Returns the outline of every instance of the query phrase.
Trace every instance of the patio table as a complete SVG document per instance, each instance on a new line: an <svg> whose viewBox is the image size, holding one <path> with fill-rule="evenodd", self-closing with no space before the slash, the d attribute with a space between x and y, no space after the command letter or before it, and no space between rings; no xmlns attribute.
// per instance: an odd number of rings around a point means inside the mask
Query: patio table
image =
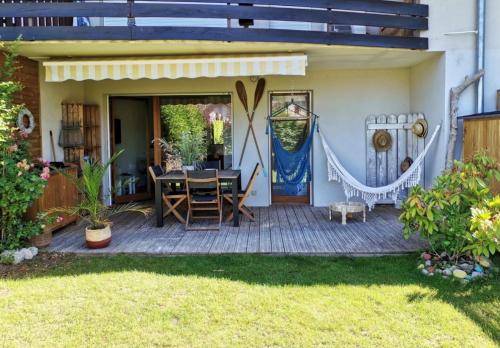
<svg viewBox="0 0 500 348"><path fill-rule="evenodd" d="M155 187L155 206L157 223L157 227L163 227L164 224L163 219L163 212L162 189L164 183L185 182L186 176L184 172L180 171L171 171L156 178ZM219 180L222 182L232 182L232 198L233 202L232 206L233 210L233 225L238 228L239 224L238 194L241 188L241 170L219 170L218 173Z"/></svg>

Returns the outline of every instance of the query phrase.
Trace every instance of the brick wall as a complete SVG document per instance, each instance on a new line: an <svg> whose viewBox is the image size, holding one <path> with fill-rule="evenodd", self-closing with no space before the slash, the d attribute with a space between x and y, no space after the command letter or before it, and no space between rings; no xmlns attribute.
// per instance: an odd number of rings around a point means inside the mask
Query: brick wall
<svg viewBox="0 0 500 348"><path fill-rule="evenodd" d="M24 104L32 113L34 117L36 126L28 139L31 146L30 150L33 156L37 157L41 157L40 108L40 93L39 86L38 63L25 57L19 56L17 62L18 69L14 75L14 79L22 84L23 88L14 101L17 103ZM0 64L3 64L4 57L0 54Z"/></svg>

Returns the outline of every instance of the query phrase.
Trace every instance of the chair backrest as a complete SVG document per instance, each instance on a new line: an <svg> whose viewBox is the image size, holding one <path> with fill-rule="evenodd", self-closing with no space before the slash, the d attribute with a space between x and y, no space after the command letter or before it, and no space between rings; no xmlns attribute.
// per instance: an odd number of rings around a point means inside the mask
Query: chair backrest
<svg viewBox="0 0 500 348"><path fill-rule="evenodd" d="M261 170L261 166L260 163L257 163L255 167L245 190L245 192L247 192L249 194L255 182L257 177L259 174Z"/></svg>
<svg viewBox="0 0 500 348"><path fill-rule="evenodd" d="M155 180L156 182L156 178L164 174L164 172L161 166L160 165L157 165L153 166L149 166L148 169L151 176L154 182Z"/></svg>
<svg viewBox="0 0 500 348"><path fill-rule="evenodd" d="M186 180L189 189L218 189L218 170L214 169L207 169L209 170L191 171L187 171Z"/></svg>

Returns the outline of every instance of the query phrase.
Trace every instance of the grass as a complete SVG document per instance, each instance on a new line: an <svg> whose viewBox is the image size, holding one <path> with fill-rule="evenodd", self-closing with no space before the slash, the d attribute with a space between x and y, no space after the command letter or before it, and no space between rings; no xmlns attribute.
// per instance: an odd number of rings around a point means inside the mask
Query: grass
<svg viewBox="0 0 500 348"><path fill-rule="evenodd" d="M281 257L249 256L180 257L170 258L120 256L108 257L63 257L52 255L49 267L44 265L47 261L35 261L14 272L6 273L0 283L0 346L106 346L251 347L274 346L279 347L346 346L369 347L412 347L461 346L492 347L500 345L500 277L465 287L439 278L425 278L415 270L415 256L368 258Z"/></svg>

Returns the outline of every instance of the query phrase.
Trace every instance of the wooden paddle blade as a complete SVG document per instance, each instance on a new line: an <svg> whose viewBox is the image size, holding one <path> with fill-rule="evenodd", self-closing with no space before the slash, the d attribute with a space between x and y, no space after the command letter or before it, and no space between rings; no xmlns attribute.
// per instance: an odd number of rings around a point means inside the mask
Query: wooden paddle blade
<svg viewBox="0 0 500 348"><path fill-rule="evenodd" d="M253 106L254 111L254 113L257 108L257 107L261 100L265 90L266 82L264 78L262 78L258 80L255 92L254 101L254 108Z"/></svg>
<svg viewBox="0 0 500 348"><path fill-rule="evenodd" d="M245 110L248 114L248 102L246 90L244 85L242 81L238 80L236 83L236 90L239 98L244 107Z"/></svg>

